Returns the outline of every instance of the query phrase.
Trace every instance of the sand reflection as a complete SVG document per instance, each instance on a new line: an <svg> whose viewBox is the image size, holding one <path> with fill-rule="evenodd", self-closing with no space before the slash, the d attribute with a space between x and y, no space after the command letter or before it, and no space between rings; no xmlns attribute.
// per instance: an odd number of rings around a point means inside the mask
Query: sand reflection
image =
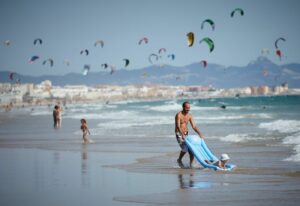
<svg viewBox="0 0 300 206"><path fill-rule="evenodd" d="M212 184L211 182L199 181L195 181L194 178L194 174L192 173L190 174L178 174L178 177L180 189L199 188L209 188L213 185Z"/></svg>

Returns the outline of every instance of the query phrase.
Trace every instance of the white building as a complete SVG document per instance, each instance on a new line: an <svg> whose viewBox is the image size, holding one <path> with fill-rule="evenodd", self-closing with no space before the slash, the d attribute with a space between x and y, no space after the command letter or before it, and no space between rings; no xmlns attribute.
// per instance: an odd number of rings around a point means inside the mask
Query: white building
<svg viewBox="0 0 300 206"><path fill-rule="evenodd" d="M65 98L72 99L75 97L84 97L88 94L89 90L89 89L87 86L83 85L67 85L62 88L60 87L53 87L51 90L51 94L53 98Z"/></svg>

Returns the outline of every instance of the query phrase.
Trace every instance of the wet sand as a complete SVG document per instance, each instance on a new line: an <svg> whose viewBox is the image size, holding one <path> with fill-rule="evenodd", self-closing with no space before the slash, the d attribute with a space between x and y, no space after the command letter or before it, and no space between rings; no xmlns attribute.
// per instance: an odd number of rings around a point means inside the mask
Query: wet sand
<svg viewBox="0 0 300 206"><path fill-rule="evenodd" d="M0 152L1 172L1 205L23 205L24 201L28 205L80 205L84 204L93 205L200 205L207 204L226 205L298 205L300 190L300 173L297 167L282 167L282 163L278 164L269 157L285 153L288 157L288 152L276 147L269 151L251 152L251 147L235 145L234 152L231 152L232 161L239 166L234 172L217 172L201 168L199 164L195 164L196 169L180 169L176 163L177 151L167 153L159 152L155 149L146 153L136 149L137 147L127 143L110 150L103 148L114 143L105 141L91 145L75 144L68 147L54 149L54 145L33 144L25 143L22 149L20 143L1 146ZM141 145L154 144L154 142L140 143ZM244 164L249 161L254 161L250 165ZM224 146L221 142L214 145ZM186 156L184 163L189 162ZM264 156L259 160L254 158ZM227 144L226 149L232 147ZM242 153L245 149L249 153ZM265 164L266 160L272 164ZM97 148L97 144L102 145ZM121 147L123 151L118 151Z"/></svg>
<svg viewBox="0 0 300 206"><path fill-rule="evenodd" d="M115 199L119 201L145 203L148 205L204 205L208 204L219 205L298 205L300 190L300 177L299 164L290 164L292 163L277 160L289 155L289 149L280 147L266 147L250 144L248 146L239 144L231 145L224 143L214 142L207 140L211 146L217 150L230 151L231 161L238 166L233 172L217 172L202 168L199 164L195 164L196 169L178 169L175 162L178 153L170 153L166 155L153 158L147 158L141 159L134 164L114 166L130 172L153 173L166 175L165 178L172 177L178 181L178 187L168 192L143 195L139 195L128 197L116 197ZM160 185L164 184L162 179L158 181L156 186L159 191ZM188 163L187 157L184 162Z"/></svg>
<svg viewBox="0 0 300 206"><path fill-rule="evenodd" d="M201 168L200 164L195 164L195 169L180 169L176 162L179 150L175 138L153 137L129 137L125 139L120 136L90 136L96 143L87 145L82 144L81 135L73 132L78 130L79 122L74 120L64 121L62 130L53 130L52 126L38 127L32 124L33 120L39 125L48 125L52 121L41 117L19 116L18 120L13 117L6 122L0 124L1 129L0 142L0 197L0 205L76 205L209 205L298 205L300 198L300 165L282 160L291 155L291 148L277 145L267 147L262 143L232 144L207 138L207 144L218 154L225 152L229 153L231 157L231 162L239 166L232 172L217 172ZM188 163L187 155L184 159L184 164ZM90 120L90 126L93 127L94 122ZM272 145L272 141L265 144Z"/></svg>

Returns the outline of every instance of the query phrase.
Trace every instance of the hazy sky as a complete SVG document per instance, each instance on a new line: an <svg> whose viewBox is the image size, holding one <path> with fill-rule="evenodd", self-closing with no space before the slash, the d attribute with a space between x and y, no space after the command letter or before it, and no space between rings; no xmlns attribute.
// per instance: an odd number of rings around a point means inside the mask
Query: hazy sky
<svg viewBox="0 0 300 206"><path fill-rule="evenodd" d="M130 65L125 69L137 69L149 66L148 56L152 53L158 53L159 48L166 48L166 52L159 61L176 66L183 66L206 59L210 63L215 63L227 66L233 65L240 66L246 65L251 61L256 59L264 48L269 49L270 53L267 57L277 64L282 64L300 62L300 0L294 0L93 0L0 0L0 71L14 71L18 73L30 75L53 74L59 75L71 72L82 72L84 64L91 64L91 71L103 71L101 64L106 63L116 66L116 69L124 69L124 58L130 59ZM280 37L284 37L287 41L278 43L284 56L281 62L275 54L274 41ZM206 44L198 42L204 37L210 37L215 43L215 50L210 53ZM194 31L196 39L193 47L188 47L186 34ZM207 24L201 31L201 22L206 19L211 19L216 23L214 32ZM245 12L244 16L237 14L231 19L230 14L236 8L242 8ZM92 46L99 38L105 42L104 48ZM54 66L45 65L41 63L48 58L54 59ZM33 63L27 63L32 55L37 55L42 58ZM148 44L139 45L138 41L143 37L150 39ZM33 45L33 40L37 38L43 39L43 45ZM91 54L87 56L79 54L82 49L88 49ZM167 59L167 54L176 54L175 60ZM3 43L8 39L12 43L8 46ZM70 63L70 67L63 63L66 58Z"/></svg>

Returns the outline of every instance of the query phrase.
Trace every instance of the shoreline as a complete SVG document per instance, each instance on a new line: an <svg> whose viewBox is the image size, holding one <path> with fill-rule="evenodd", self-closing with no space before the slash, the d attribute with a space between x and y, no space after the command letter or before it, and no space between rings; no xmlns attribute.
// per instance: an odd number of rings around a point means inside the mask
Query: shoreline
<svg viewBox="0 0 300 206"><path fill-rule="evenodd" d="M22 147L0 147L1 159L4 163L11 161L13 162L7 165L7 171L15 165L27 165L27 172L15 171L9 176L21 175L28 178L25 182L30 181L34 177L33 182L40 188L34 194L45 196L43 200L34 198L26 202L35 205L52 202L48 197L58 197L60 192L68 195L67 191L78 184L82 185L78 190L86 196L80 196L81 200L88 201L90 205L98 205L100 200L110 205L121 205L125 204L138 205L163 205L167 204L176 205L198 205L203 203L228 206L235 205L267 205L280 206L283 202L287 205L294 205L298 198L300 170L295 170L267 167L257 167L253 165L246 167L236 158L247 159L248 153L239 154L245 147L237 144L219 143L215 140L210 140L210 144L217 148L221 146L232 150L231 154L233 163L238 163L238 167L230 172L218 172L197 166L193 169L180 169L176 162L178 144L173 152L160 153L142 153L133 151L129 152L103 151L92 150L93 145L84 145L78 144L78 149L70 150L37 147L33 146L28 148ZM4 195L11 190L11 184L16 186L20 184L20 177L12 180L10 184L6 185ZM257 156L270 156L261 153L267 154L271 151L263 151ZM66 200L58 199L56 204L64 204ZM11 203L7 198L3 198L0 202L5 203ZM77 205L78 198L74 198L72 205ZM20 197L21 193L18 189L14 193ZM75 173L71 176L67 177L70 172ZM26 193L31 197L32 193ZM99 200L99 191L101 195Z"/></svg>
<svg viewBox="0 0 300 206"><path fill-rule="evenodd" d="M203 99L203 100L207 99L240 98L244 98L271 97L294 96L300 96L300 93L282 93L280 94L257 95L242 95L237 97L233 95L231 96L210 96L206 97L198 96L190 97L186 96L178 97L153 98L120 98L108 100L99 99L95 100L91 100L85 99L87 100L70 101L66 101L59 99L44 100L37 103L18 102L10 104L2 103L2 105L0 101L0 108L5 111L9 111L14 108L18 109L23 108L27 108L39 106L48 106L48 107L56 105L61 105L66 106L66 105L89 104L108 104L106 105L127 102L147 102L164 101L181 100L185 100L189 99L192 100L199 99L199 100Z"/></svg>

